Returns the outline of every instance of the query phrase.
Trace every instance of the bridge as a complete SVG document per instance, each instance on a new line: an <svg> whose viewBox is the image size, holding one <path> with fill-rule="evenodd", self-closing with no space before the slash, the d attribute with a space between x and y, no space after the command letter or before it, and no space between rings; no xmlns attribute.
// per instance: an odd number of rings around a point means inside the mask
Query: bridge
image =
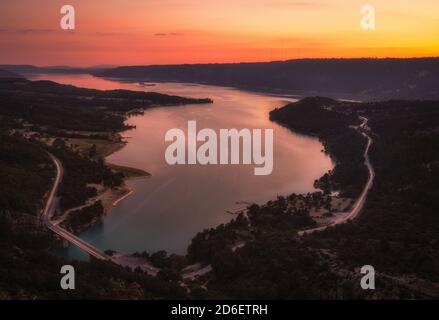
<svg viewBox="0 0 439 320"><path fill-rule="evenodd" d="M62 238L75 245L92 256L98 259L103 260L112 260L110 256L106 255L105 253L89 244L78 237L57 225L52 222L52 218L58 206L58 202L57 193L61 182L63 177L63 168L60 160L56 158L52 153L48 153L56 168L56 177L51 190L48 197L42 216L42 220L46 227L58 235Z"/></svg>

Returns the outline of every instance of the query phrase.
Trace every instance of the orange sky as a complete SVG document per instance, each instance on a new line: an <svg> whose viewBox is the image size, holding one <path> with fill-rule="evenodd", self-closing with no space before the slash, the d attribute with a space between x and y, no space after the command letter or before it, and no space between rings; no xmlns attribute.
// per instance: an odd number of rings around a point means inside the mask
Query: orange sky
<svg viewBox="0 0 439 320"><path fill-rule="evenodd" d="M88 66L104 64L125 65L258 61L281 60L309 57L402 57L439 56L439 0L222 0L17 0L0 2L0 63L21 63L41 65L59 65ZM363 4L373 4L376 9L376 31L365 31L360 28L360 9ZM76 28L74 32L61 30L59 23L61 18L60 9L63 4L72 4L76 10Z"/></svg>

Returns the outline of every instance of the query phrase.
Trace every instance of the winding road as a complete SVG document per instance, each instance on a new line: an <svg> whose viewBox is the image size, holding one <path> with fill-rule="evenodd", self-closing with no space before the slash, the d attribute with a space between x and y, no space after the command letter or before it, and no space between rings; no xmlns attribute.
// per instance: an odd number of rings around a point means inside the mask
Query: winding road
<svg viewBox="0 0 439 320"><path fill-rule="evenodd" d="M62 228L57 224L51 221L58 206L59 200L57 196L57 192L62 181L63 175L63 167L59 159L49 152L48 153L56 168L56 177L47 200L46 205L42 214L42 221L45 226L62 238L66 240L97 259L102 260L110 261L124 267L128 267L134 270L138 267L154 277L159 271L159 269L153 266L147 261L140 260L129 255L121 254L115 254L111 257L73 234Z"/></svg>
<svg viewBox="0 0 439 320"><path fill-rule="evenodd" d="M55 156L50 153L48 153L56 168L56 177L49 195L42 216L42 220L44 224L49 229L64 239L75 245L89 254L94 257L101 260L111 260L111 257L110 257L100 250L92 246L78 237L57 225L52 222L52 218L57 208L59 200L57 197L57 193L58 189L63 177L63 168L61 162Z"/></svg>
<svg viewBox="0 0 439 320"><path fill-rule="evenodd" d="M57 196L58 189L63 177L63 168L61 162L53 154L48 153L56 168L56 177L46 203L42 216L42 220L46 227L64 239L75 245L95 258L102 260L108 260L123 265L117 258L114 259L103 252L84 241L78 237L57 225L52 222L52 218L58 206L59 200ZM357 199L349 212L338 213L336 218L332 220L330 224L300 231L298 232L298 236L324 230L332 226L344 223L357 217L360 213L366 200L368 193L372 186L375 175L375 173L369 158L369 149L373 142L372 138L366 133L368 119L364 117L360 117L363 121L359 126L354 128L367 138L367 144L364 153L365 162L364 163L368 170L369 174L367 182L360 195Z"/></svg>
<svg viewBox="0 0 439 320"><path fill-rule="evenodd" d="M367 125L368 119L361 116L360 119L364 120L359 126L354 128L367 138L367 143L366 147L364 151L364 163L368 170L368 179L360 195L355 202L350 211L347 212L337 213L337 217L332 220L330 224L300 231L298 233L299 236L312 233L317 231L321 231L326 229L329 227L347 222L347 221L355 219L360 213L363 207L367 197L369 191L373 185L373 181L375 177L375 173L369 158L369 150L373 142L372 138L366 133L367 129Z"/></svg>

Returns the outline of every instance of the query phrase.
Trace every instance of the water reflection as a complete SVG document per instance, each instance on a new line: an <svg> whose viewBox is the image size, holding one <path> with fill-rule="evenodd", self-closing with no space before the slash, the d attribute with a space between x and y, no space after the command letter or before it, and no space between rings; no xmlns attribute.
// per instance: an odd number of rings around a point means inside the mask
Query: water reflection
<svg viewBox="0 0 439 320"><path fill-rule="evenodd" d="M95 78L87 75L39 75L39 79L50 79L58 82L99 89L113 89L117 88L152 91L201 98L208 97L214 100L214 104L156 108L146 111L144 115L129 118L128 123L137 127L124 133L129 142L127 146L107 159L112 163L144 169L152 174L152 178L128 182L136 191L112 210L101 223L79 235L100 249L112 249L124 252L166 250L170 252L184 254L193 235L202 230L228 221L233 217L225 211L234 208L240 201L263 203L280 195L313 191L313 181L333 167L330 159L321 152L322 146L316 139L296 134L268 120L269 111L290 101L284 98L246 92L230 88L172 83L159 83L152 87ZM168 144L164 141L165 132L172 128L186 129L188 120L196 120L198 128L210 128L217 130L224 128L272 128L274 132L274 170L270 176L254 176L253 165L204 166L198 165L170 166L165 162L164 153ZM75 247L71 246L63 253L71 257L79 258L83 257Z"/></svg>

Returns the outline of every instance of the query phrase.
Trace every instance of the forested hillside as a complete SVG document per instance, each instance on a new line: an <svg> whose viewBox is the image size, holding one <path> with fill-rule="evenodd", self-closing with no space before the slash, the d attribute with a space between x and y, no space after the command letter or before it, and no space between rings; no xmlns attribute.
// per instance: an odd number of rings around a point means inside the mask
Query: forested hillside
<svg viewBox="0 0 439 320"><path fill-rule="evenodd" d="M439 180L439 133L437 126L439 122L439 101L393 101L370 103L359 103L339 102L325 98L308 98L272 112L271 118L297 131L317 135L329 149L337 164L335 170L325 177L330 192L335 187L343 193L349 194L357 189L357 184L344 184L348 181L361 181L364 140L355 138L354 134L362 136L348 126L358 124L358 115L367 116L373 143L371 151L372 164L376 171L376 177L362 213L356 220L307 235L298 236L296 230L313 224L309 217L309 208L322 205L322 195L318 193L302 197L295 195L281 197L262 206L254 205L229 224L199 233L193 240L189 248L189 259L201 260L211 264L213 268L212 274L202 280L208 281L208 296L233 298L354 299L384 299L439 298L439 279L436 272L439 268L439 208L436 200L439 196L436 185ZM361 290L359 269L364 265L373 265L377 274L377 290L367 291ZM297 208L297 199L304 203Z"/></svg>
<svg viewBox="0 0 439 320"><path fill-rule="evenodd" d="M151 277L142 272L136 273L108 262L92 261L88 263L73 262L77 276L77 289L73 291L60 290L60 269L62 265L73 263L55 256L52 252L59 243L52 232L42 225L41 212L55 176L55 168L47 153L48 150L62 160L64 168L64 178L59 191L61 210L81 205L97 191L89 183L101 184L111 188L122 183L123 173L110 169L98 155L95 145L94 154L89 151L85 155L66 142L69 138L98 141L107 146L118 142L116 133L126 128L124 122L127 112L134 108L142 109L159 105L177 105L185 103L206 103L208 99L197 100L158 94L117 90L103 91L84 89L43 81L34 82L23 79L0 79L0 275L0 299L51 299L55 298L102 299L185 298L187 293L178 284ZM91 218L78 210L80 215L71 220L71 227L76 228L85 220ZM97 216L102 215L102 206L95 205L92 214Z"/></svg>
<svg viewBox="0 0 439 320"><path fill-rule="evenodd" d="M251 90L284 93L299 94L303 96L307 96L316 94L339 98L344 97L350 97L363 100L396 98L407 99L439 99L439 91L436 85L439 81L439 58L434 58L406 59L302 59L283 61L252 63L209 64L163 65L141 66L125 66L98 71L91 71L95 75L104 77L151 81L167 81L188 82L237 87Z"/></svg>

